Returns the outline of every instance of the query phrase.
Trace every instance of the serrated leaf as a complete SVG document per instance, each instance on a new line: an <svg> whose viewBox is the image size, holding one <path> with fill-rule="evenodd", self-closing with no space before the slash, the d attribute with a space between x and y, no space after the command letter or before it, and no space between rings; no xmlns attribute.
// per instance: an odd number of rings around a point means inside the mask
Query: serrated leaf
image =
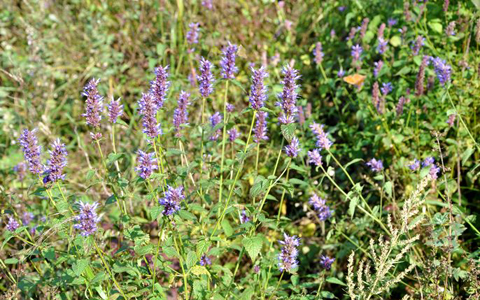
<svg viewBox="0 0 480 300"><path fill-rule="evenodd" d="M296 125L295 123L291 123L291 124L281 126L281 130L282 134L287 141L289 142L293 139L295 130L296 129Z"/></svg>
<svg viewBox="0 0 480 300"><path fill-rule="evenodd" d="M191 273L197 276L203 275L207 275L210 276L210 274L207 269L203 266L197 266L199 265L192 267L190 270Z"/></svg>
<svg viewBox="0 0 480 300"><path fill-rule="evenodd" d="M231 236L233 233L233 229L230 224L228 220L226 219L224 219L221 223L222 227L224 231L227 236Z"/></svg>
<svg viewBox="0 0 480 300"><path fill-rule="evenodd" d="M354 215L355 209L359 202L359 198L357 197L352 197L350 200L348 212L351 217L355 216Z"/></svg>
<svg viewBox="0 0 480 300"><path fill-rule="evenodd" d="M262 246L262 239L259 237L253 237L251 238L245 237L242 242L242 243L247 251L252 260L253 260L257 257L261 250Z"/></svg>
<svg viewBox="0 0 480 300"><path fill-rule="evenodd" d="M87 259L80 259L82 260L77 260L74 264L72 268L74 272L77 276L80 276L88 265L89 264L89 260Z"/></svg>
<svg viewBox="0 0 480 300"><path fill-rule="evenodd" d="M211 245L211 243L210 241L202 240L203 241L199 241L196 246L196 252L197 258L199 258L204 254L207 252Z"/></svg>
<svg viewBox="0 0 480 300"><path fill-rule="evenodd" d="M189 269L196 264L197 260L197 256L195 252L194 251L190 251L187 253L186 262L187 268Z"/></svg>

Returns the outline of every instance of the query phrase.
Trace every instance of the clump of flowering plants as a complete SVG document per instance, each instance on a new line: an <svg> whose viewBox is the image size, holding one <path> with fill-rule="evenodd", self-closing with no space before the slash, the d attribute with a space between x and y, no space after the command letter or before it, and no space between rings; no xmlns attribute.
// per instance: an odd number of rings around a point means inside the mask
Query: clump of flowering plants
<svg viewBox="0 0 480 300"><path fill-rule="evenodd" d="M231 1L164 2L147 1L119 1L119 6L70 4L78 18L52 4L43 6L29 16L12 4L1 19L15 30L5 30L1 95L6 94L13 104L5 103L1 142L2 204L0 250L0 289L7 299L243 299L446 299L479 297L478 255L475 246L480 233L475 211L478 204L479 176L478 106L480 25L473 2L452 5L447 1L393 1L378 7L375 1L273 1L241 2ZM70 28L55 23L75 19Z"/></svg>

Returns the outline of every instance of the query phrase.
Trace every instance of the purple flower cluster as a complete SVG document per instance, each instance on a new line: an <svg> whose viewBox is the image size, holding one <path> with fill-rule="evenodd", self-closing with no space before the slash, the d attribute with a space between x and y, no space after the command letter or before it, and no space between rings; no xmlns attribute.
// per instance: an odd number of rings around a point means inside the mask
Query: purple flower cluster
<svg viewBox="0 0 480 300"><path fill-rule="evenodd" d="M247 214L245 209L243 209L240 216L240 221L242 224L246 223L250 221L250 219Z"/></svg>
<svg viewBox="0 0 480 300"><path fill-rule="evenodd" d="M155 153L147 153L141 150L138 150L137 155L137 165L135 168L135 170L139 176L145 180L149 178L153 172L154 170L158 169L156 157L155 159Z"/></svg>
<svg viewBox="0 0 480 300"><path fill-rule="evenodd" d="M116 100L113 99L113 96L112 99L110 103L108 105L108 111L109 121L114 124L115 124L118 118L123 115L123 110L124 106L120 104L120 98L119 98Z"/></svg>
<svg viewBox="0 0 480 300"><path fill-rule="evenodd" d="M324 221L331 217L332 213L332 212L329 207L329 206L326 205L326 200L323 199L317 195L318 194L313 193L309 200L309 202L317 213L320 220Z"/></svg>
<svg viewBox="0 0 480 300"><path fill-rule="evenodd" d="M398 20L393 18L389 18L387 24L388 22L388 26L390 27L395 26L398 22Z"/></svg>
<svg viewBox="0 0 480 300"><path fill-rule="evenodd" d="M202 57L200 61L200 75L196 77L199 83L199 90L202 97L207 98L212 92L213 94L213 86L214 78L212 72L213 64L209 61L205 59Z"/></svg>
<svg viewBox="0 0 480 300"><path fill-rule="evenodd" d="M66 158L68 154L66 150L65 144L61 143L59 138L57 139L51 144L52 150L49 150L50 158L47 162L47 169L49 181L54 182L65 179L65 174L63 174L63 169L67 164L67 160Z"/></svg>
<svg viewBox="0 0 480 300"><path fill-rule="evenodd" d="M446 123L451 127L453 126L456 118L456 114L453 114L449 115L449 116Z"/></svg>
<svg viewBox="0 0 480 300"><path fill-rule="evenodd" d="M411 46L414 57L415 56L419 54L421 48L424 46L425 42L425 38L421 36L418 36L412 46Z"/></svg>
<svg viewBox="0 0 480 300"><path fill-rule="evenodd" d="M286 66L283 70L284 78L282 82L283 86L283 91L278 96L283 101L276 104L281 107L283 111L280 114L278 118L280 123L284 124L295 123L295 116L298 110L296 104L296 102L298 95L296 90L298 86L295 81L299 79L298 71L292 67Z"/></svg>
<svg viewBox="0 0 480 300"><path fill-rule="evenodd" d="M203 0L202 3L202 7L203 5L206 9L210 10L213 10L213 0Z"/></svg>
<svg viewBox="0 0 480 300"><path fill-rule="evenodd" d="M44 168L40 161L41 148L38 144L38 140L36 134L37 128L30 131L28 129L24 129L19 139L19 143L21 146L24 154L24 158L28 165L30 171L34 174L38 174L42 173Z"/></svg>
<svg viewBox="0 0 480 300"><path fill-rule="evenodd" d="M86 111L83 115L86 119L86 123L92 127L96 127L100 126L100 122L102 118L101 112L103 108L103 98L98 92L97 86L100 80L93 78L87 84L84 88L82 95L87 97L86 102Z"/></svg>
<svg viewBox="0 0 480 300"><path fill-rule="evenodd" d="M428 61L429 57L424 55L418 71L415 86L415 95L418 97L424 94L424 85L425 71L427 64L428 66Z"/></svg>
<svg viewBox="0 0 480 300"><path fill-rule="evenodd" d="M234 111L235 107L233 104L227 103L226 104L226 111L230 113L232 113Z"/></svg>
<svg viewBox="0 0 480 300"><path fill-rule="evenodd" d="M320 264L324 269L329 270L330 270L331 266L335 260L335 258L330 258L327 256L322 255L320 258Z"/></svg>
<svg viewBox="0 0 480 300"><path fill-rule="evenodd" d="M315 149L311 151L308 151L309 163L312 163L316 165L317 166L321 166L322 164L322 157L318 149Z"/></svg>
<svg viewBox="0 0 480 300"><path fill-rule="evenodd" d="M31 222L32 222L34 218L34 214L30 212L24 212L23 216L22 217L22 223L24 226L28 226L30 223Z"/></svg>
<svg viewBox="0 0 480 300"><path fill-rule="evenodd" d="M422 163L422 167L426 167L431 165L435 163L435 159L432 157L427 157Z"/></svg>
<svg viewBox="0 0 480 300"><path fill-rule="evenodd" d="M95 202L91 204L79 201L80 209L80 214L74 218L78 223L74 225L74 229L75 228L81 231L81 236L88 236L94 234L97 230L97 224L100 219L97 215L96 210L99 204Z"/></svg>
<svg viewBox="0 0 480 300"><path fill-rule="evenodd" d="M210 118L211 128L213 129L219 124L222 122L222 116L219 112L215 112ZM215 141L219 138L221 133L221 129L217 129L212 135L210 138L210 140Z"/></svg>
<svg viewBox="0 0 480 300"><path fill-rule="evenodd" d="M190 94L186 92L182 91L181 90L180 95L177 104L178 104L177 108L174 110L173 123L174 127L178 137L180 134L180 126L183 124L188 124L188 115L187 106L190 104L189 101Z"/></svg>
<svg viewBox="0 0 480 300"><path fill-rule="evenodd" d="M391 83L392 82L385 82L387 83L382 83L382 88L380 89L383 95L385 96L389 94L393 89L393 87Z"/></svg>
<svg viewBox="0 0 480 300"><path fill-rule="evenodd" d="M412 171L415 171L419 169L420 167L420 161L418 159L414 159L408 166Z"/></svg>
<svg viewBox="0 0 480 300"><path fill-rule="evenodd" d="M439 57L435 58L431 57L433 58L430 58L431 63L433 64L434 70L440 83L444 86L450 81L451 75L451 66L447 64L445 60L443 60Z"/></svg>
<svg viewBox="0 0 480 300"><path fill-rule="evenodd" d="M372 171L377 172L381 172L383 169L383 164L381 160L378 160L374 158L367 162L366 164L370 167Z"/></svg>
<svg viewBox="0 0 480 300"><path fill-rule="evenodd" d="M267 131L267 122L266 120L268 116L268 113L263 111L259 111L257 114L256 118L256 122L254 130L254 142L259 143L263 140L268 140Z"/></svg>
<svg viewBox="0 0 480 300"><path fill-rule="evenodd" d="M297 137L293 137L289 145L285 146L285 151L288 157L294 158L297 157L298 154L300 150L301 150L299 141Z"/></svg>
<svg viewBox="0 0 480 300"><path fill-rule="evenodd" d="M314 60L317 65L319 65L321 64L323 60L324 54L322 50L322 44L319 42L317 42L314 48L313 53L314 56Z"/></svg>
<svg viewBox="0 0 480 300"><path fill-rule="evenodd" d="M180 186L176 188L170 187L172 186L167 186L167 190L165 193L165 197L160 199L159 202L160 205L164 206L164 211L163 209L162 214L166 216L171 215L175 213L179 210L180 210L180 203L185 197L183 191L183 186Z"/></svg>
<svg viewBox="0 0 480 300"><path fill-rule="evenodd" d="M320 149L324 149L329 150L330 148L333 144L333 142L329 140L324 130L323 129L324 125L316 124L318 123L314 123L310 125L310 127L317 139L316 144L316 146L320 148Z"/></svg>
<svg viewBox="0 0 480 300"><path fill-rule="evenodd" d="M238 49L237 45L231 44L229 41L228 46L227 46L223 49L223 53L224 55L220 63L222 70L221 74L224 79L234 79L235 77L235 73L237 73L238 69L235 65L236 54L238 50Z"/></svg>
<svg viewBox="0 0 480 300"><path fill-rule="evenodd" d="M153 139L162 134L161 125L157 122L156 115L158 108L157 104L154 101L154 96L150 93L143 93L142 98L138 101L139 107L139 112L142 116L143 132L149 137L147 138Z"/></svg>
<svg viewBox="0 0 480 300"><path fill-rule="evenodd" d="M295 236L289 236L284 233L284 241L278 241L282 246L281 252L278 257L278 264L280 271L285 272L290 272L298 266L297 255L298 257L298 251L297 247L298 247L300 243L300 239Z"/></svg>
<svg viewBox="0 0 480 300"><path fill-rule="evenodd" d="M252 68L252 73L253 73L252 77L251 92L249 100L251 105L253 109L258 110L263 107L267 98L267 89L264 83L264 79L269 75L262 66L261 68L257 69Z"/></svg>
<svg viewBox="0 0 480 300"><path fill-rule="evenodd" d="M11 216L8 217L8 222L6 226L7 230L11 232L13 232L20 226L18 222Z"/></svg>
<svg viewBox="0 0 480 300"><path fill-rule="evenodd" d="M199 264L202 266L211 265L212 263L210 258L205 254L203 254L200 259Z"/></svg>
<svg viewBox="0 0 480 300"><path fill-rule="evenodd" d="M164 67L162 66L157 67L154 71L156 76L154 80L150 82L151 86L150 87L150 93L156 106L157 106L157 110L163 107L166 95L170 86L170 82L167 80L169 76L168 70L169 66L168 65Z"/></svg>

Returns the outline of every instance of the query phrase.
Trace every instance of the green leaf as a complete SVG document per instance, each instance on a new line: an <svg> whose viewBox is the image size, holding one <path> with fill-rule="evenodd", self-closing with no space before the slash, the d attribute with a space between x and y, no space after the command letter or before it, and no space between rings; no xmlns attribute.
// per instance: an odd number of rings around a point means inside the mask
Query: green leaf
<svg viewBox="0 0 480 300"><path fill-rule="evenodd" d="M393 191L393 183L391 181L387 181L389 182L386 182L383 188L386 193L387 193L390 198L392 197Z"/></svg>
<svg viewBox="0 0 480 300"><path fill-rule="evenodd" d="M178 213L181 218L187 220L193 221L197 219L193 214L188 211L181 209Z"/></svg>
<svg viewBox="0 0 480 300"><path fill-rule="evenodd" d="M325 298L330 299L334 299L335 297L336 296L332 293L327 291L322 291L321 294L322 297Z"/></svg>
<svg viewBox="0 0 480 300"><path fill-rule="evenodd" d="M203 241L199 241L196 246L196 252L197 258L199 258L204 254L207 252L211 245L211 243L210 241L202 240Z"/></svg>
<svg viewBox="0 0 480 300"><path fill-rule="evenodd" d="M233 233L233 229L230 224L228 220L226 219L224 219L221 223L222 227L224 231L227 236L231 236Z"/></svg>
<svg viewBox="0 0 480 300"><path fill-rule="evenodd" d="M190 272L195 275L198 276L202 275L206 275L210 276L210 274L207 269L203 266L199 266L197 265L190 269Z"/></svg>
<svg viewBox="0 0 480 300"><path fill-rule="evenodd" d="M254 294L255 292L255 291L254 287L250 286L245 290L243 292L240 296L239 300L250 300Z"/></svg>
<svg viewBox="0 0 480 300"><path fill-rule="evenodd" d="M18 261L18 259L16 258L9 258L4 260L5 264L16 264Z"/></svg>
<svg viewBox="0 0 480 300"><path fill-rule="evenodd" d="M72 269L77 276L80 276L88 265L89 264L89 260L87 259L80 259L82 260L77 260L74 264L72 268Z"/></svg>
<svg viewBox="0 0 480 300"><path fill-rule="evenodd" d="M189 269L196 264L197 260L197 256L195 252L194 251L190 251L187 253L186 262L187 268Z"/></svg>
<svg viewBox="0 0 480 300"><path fill-rule="evenodd" d="M287 141L289 142L293 139L295 130L296 129L296 125L295 123L291 123L291 124L281 126L281 130L282 134Z"/></svg>
<svg viewBox="0 0 480 300"><path fill-rule="evenodd" d="M348 212L351 217L353 218L356 206L357 206L359 202L359 198L357 197L352 197L350 200Z"/></svg>
<svg viewBox="0 0 480 300"><path fill-rule="evenodd" d="M443 29L442 24L437 22L431 21L428 24L428 25L432 30L437 32L438 33L442 34L443 33Z"/></svg>
<svg viewBox="0 0 480 300"><path fill-rule="evenodd" d="M268 183L267 184L267 180L262 176L260 175L255 178L254 183L250 190L250 197L252 198L256 197L262 193L266 188Z"/></svg>
<svg viewBox="0 0 480 300"><path fill-rule="evenodd" d="M347 285L342 281L339 279L335 277L328 277L326 280L327 282L340 285L345 286Z"/></svg>
<svg viewBox="0 0 480 300"><path fill-rule="evenodd" d="M259 254L262 247L262 239L259 237L255 237L249 238L247 237L243 239L242 243L247 251L252 260L256 260L255 259L258 255Z"/></svg>
<svg viewBox="0 0 480 300"><path fill-rule="evenodd" d="M401 40L400 36L396 35L397 36L393 36L390 40L390 44L395 47L396 47L400 46L401 42Z"/></svg>

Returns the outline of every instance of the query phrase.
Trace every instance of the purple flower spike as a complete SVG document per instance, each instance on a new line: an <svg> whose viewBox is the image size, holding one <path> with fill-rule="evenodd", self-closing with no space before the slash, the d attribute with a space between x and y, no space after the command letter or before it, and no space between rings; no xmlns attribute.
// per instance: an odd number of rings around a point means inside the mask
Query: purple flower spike
<svg viewBox="0 0 480 300"><path fill-rule="evenodd" d="M312 131L315 135L317 139L316 146L320 148L320 149L324 149L329 150L330 148L333 144L328 138L324 130L323 129L324 125L316 124L318 123L314 123L310 125L310 127Z"/></svg>
<svg viewBox="0 0 480 300"><path fill-rule="evenodd" d="M97 230L97 223L101 220L97 215L96 210L99 204L95 202L92 204L86 203L81 201L77 203L80 205L80 211L79 215L74 218L78 223L74 225L74 229L75 228L81 231L81 236L88 236L94 234Z"/></svg>
<svg viewBox="0 0 480 300"><path fill-rule="evenodd" d="M297 137L293 137L290 143L290 144L285 147L285 151L287 155L288 156L293 158L297 157L298 154L300 150L301 150L299 141Z"/></svg>
<svg viewBox="0 0 480 300"><path fill-rule="evenodd" d="M361 57L360 57L363 51L363 49L359 44L352 46L351 55L353 59L354 62L357 61L361 59Z"/></svg>
<svg viewBox="0 0 480 300"><path fill-rule="evenodd" d="M47 162L47 169L49 181L54 182L65 179L65 174L63 174L63 169L67 164L67 160L66 158L68 154L66 150L65 144L61 143L59 138L53 142L51 146L53 149L49 151L50 155L50 159Z"/></svg>
<svg viewBox="0 0 480 300"><path fill-rule="evenodd" d="M210 10L213 10L213 0L203 0L202 3L202 7L203 5L206 9Z"/></svg>
<svg viewBox="0 0 480 300"><path fill-rule="evenodd" d="M23 181L26 175L26 173L27 165L23 162L21 162L14 166L13 170L18 174L18 179L21 183Z"/></svg>
<svg viewBox="0 0 480 300"><path fill-rule="evenodd" d="M386 52L388 44L388 40L384 40L383 38L379 38L378 41L378 43L377 50L379 54L384 54Z"/></svg>
<svg viewBox="0 0 480 300"><path fill-rule="evenodd" d="M138 150L137 155L137 165L135 168L135 170L139 176L145 180L149 178L153 172L154 170L158 169L156 157L155 159L155 153L148 153L141 151L143 150Z"/></svg>
<svg viewBox="0 0 480 300"><path fill-rule="evenodd" d="M294 123L295 121L296 114L298 110L296 105L296 101L298 96L296 89L299 87L296 82L300 77L297 70L287 65L283 70L284 78L282 82L283 86L283 91L278 96L283 101L276 104L281 107L283 111L280 114L278 118L281 124L287 124Z"/></svg>
<svg viewBox="0 0 480 300"><path fill-rule="evenodd" d="M268 113L263 111L259 111L257 114L256 118L256 122L254 130L254 142L259 143L263 140L268 140L267 131L267 122L266 120L268 116Z"/></svg>
<svg viewBox="0 0 480 300"><path fill-rule="evenodd" d="M238 71L238 69L235 65L236 54L238 50L238 49L237 45L231 44L229 41L228 46L227 46L223 49L223 53L224 55L220 63L222 70L221 74L224 79L235 79L235 75Z"/></svg>
<svg viewBox="0 0 480 300"><path fill-rule="evenodd" d="M323 199L317 195L318 194L313 193L309 200L309 202L317 213L320 220L320 221L324 221L331 217L332 213L330 209L326 204L326 200Z"/></svg>
<svg viewBox="0 0 480 300"><path fill-rule="evenodd" d="M414 159L408 166L412 171L415 171L419 169L420 167L420 161L418 159Z"/></svg>
<svg viewBox="0 0 480 300"><path fill-rule="evenodd" d="M103 109L103 97L99 95L98 91L97 86L100 80L93 78L87 84L84 88L82 95L87 97L86 102L86 110L83 115L86 119L87 124L93 127L100 127L100 122L102 118L101 112Z"/></svg>
<svg viewBox="0 0 480 300"><path fill-rule="evenodd" d="M258 110L263 107L265 102L267 98L267 89L264 83L264 79L269 75L262 66L261 68L257 69L252 68L252 74L253 72L252 79L251 92L249 100L253 109Z"/></svg>
<svg viewBox="0 0 480 300"><path fill-rule="evenodd" d="M42 173L44 168L40 161L41 148L38 144L38 140L36 134L37 129L30 130L24 129L19 139L19 144L21 145L24 155L25 160L27 163L30 171L34 174L38 174Z"/></svg>
<svg viewBox="0 0 480 300"><path fill-rule="evenodd" d="M20 226L19 224L13 217L9 216L8 222L6 226L6 229L11 232L14 232Z"/></svg>
<svg viewBox="0 0 480 300"><path fill-rule="evenodd" d="M222 116L219 112L215 112L210 118L210 121L212 129L216 127L218 124L222 122ZM221 133L221 129L217 129L212 135L210 138L211 141L215 141L219 138Z"/></svg>
<svg viewBox="0 0 480 300"><path fill-rule="evenodd" d="M159 202L160 205L164 206L164 211L163 209L162 214L166 216L171 215L175 213L179 210L180 210L180 202L185 199L185 197L183 191L183 186L179 186L178 188L174 188L170 186L167 186L167 190L165 193L165 197L160 199Z"/></svg>
<svg viewBox="0 0 480 300"><path fill-rule="evenodd" d="M190 53L194 51L196 49L192 47L193 45L198 43L199 29L199 23L193 23L193 22L189 24L189 28L190 28L186 35L187 43L193 48L191 48L187 51Z"/></svg>
<svg viewBox="0 0 480 300"><path fill-rule="evenodd" d="M313 51L314 56L314 60L317 65L319 65L321 64L323 60L324 54L322 51L322 44L319 42L317 42L315 47Z"/></svg>
<svg viewBox="0 0 480 300"><path fill-rule="evenodd" d="M447 64L445 60L443 60L438 57L436 58L431 58L431 61L434 67L434 69L438 79L442 86L444 86L450 81L451 75L451 66Z"/></svg>
<svg viewBox="0 0 480 300"><path fill-rule="evenodd" d="M322 255L320 258L320 264L324 269L329 270L330 270L331 266L335 260L335 258L330 258L326 256Z"/></svg>
<svg viewBox="0 0 480 300"><path fill-rule="evenodd" d="M120 98L119 98L116 100L113 99L113 96L112 99L108 106L108 111L109 121L114 124L116 123L117 119L123 115L123 108L124 106L120 104Z"/></svg>
<svg viewBox="0 0 480 300"><path fill-rule="evenodd" d="M435 160L433 157L427 157L422 163L422 167L426 167L431 165L434 164Z"/></svg>
<svg viewBox="0 0 480 300"><path fill-rule="evenodd" d="M375 77L376 78L377 78L380 72L383 67L384 63L381 59L380 61L374 62L374 67L375 65L373 73Z"/></svg>
<svg viewBox="0 0 480 300"><path fill-rule="evenodd" d="M187 107L190 103L189 100L190 94L186 92L182 91L181 92L177 103L178 107L174 110L173 123L176 132L177 132L176 136L180 136L180 131L182 123L183 124L188 124L188 114Z"/></svg>
<svg viewBox="0 0 480 300"><path fill-rule="evenodd" d="M381 160L377 160L374 158L367 162L366 164L370 167L372 171L377 172L381 172L383 169L383 164Z"/></svg>
<svg viewBox="0 0 480 300"><path fill-rule="evenodd" d="M207 255L203 254L201 257L200 261L199 262L201 266L211 265L212 264L211 260Z"/></svg>
<svg viewBox="0 0 480 300"><path fill-rule="evenodd" d="M291 236L291 237L284 233L284 241L278 241L282 246L281 252L278 257L278 264L280 271L284 272L290 272L298 266L297 255L298 257L298 251L297 247L298 247L300 243L300 239L295 236Z"/></svg>
<svg viewBox="0 0 480 300"><path fill-rule="evenodd" d="M153 139L162 134L161 124L157 123L156 115L158 108L154 101L152 94L148 93L144 93L138 103L139 105L139 111L142 116L143 131L147 136L148 138Z"/></svg>
<svg viewBox="0 0 480 300"><path fill-rule="evenodd" d="M343 78L345 76L345 72L342 68L341 70L338 70L337 75L339 78Z"/></svg>
<svg viewBox="0 0 480 300"><path fill-rule="evenodd" d="M167 80L169 76L168 71L169 67L168 65L164 67L162 66L155 68L155 76L156 74L155 80L151 81L150 92L153 98L153 100L157 108L157 110L163 107L166 95L170 86L170 82Z"/></svg>
<svg viewBox="0 0 480 300"><path fill-rule="evenodd" d="M229 137L229 141L232 142L234 142L240 135L240 134L236 128L233 128L227 131Z"/></svg>
<svg viewBox="0 0 480 300"><path fill-rule="evenodd" d="M449 115L449 116L446 123L451 127L453 126L456 118L456 114L453 114Z"/></svg>
<svg viewBox="0 0 480 300"><path fill-rule="evenodd" d="M315 149L311 151L308 151L309 163L312 163L316 165L317 166L321 166L322 164L322 157L318 149Z"/></svg>
<svg viewBox="0 0 480 300"><path fill-rule="evenodd" d="M199 83L199 90L202 97L207 98L212 92L213 94L213 86L214 78L212 72L213 64L207 60L202 57L200 61L200 76L196 76Z"/></svg>

